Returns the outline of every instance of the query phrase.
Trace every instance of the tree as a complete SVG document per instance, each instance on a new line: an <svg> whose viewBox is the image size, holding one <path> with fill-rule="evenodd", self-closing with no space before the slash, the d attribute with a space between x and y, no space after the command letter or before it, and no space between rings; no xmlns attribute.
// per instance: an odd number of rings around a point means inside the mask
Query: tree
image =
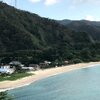
<svg viewBox="0 0 100 100"><path fill-rule="evenodd" d="M7 91L3 92L0 92L0 100L13 100L11 96L8 95Z"/></svg>
<svg viewBox="0 0 100 100"><path fill-rule="evenodd" d="M74 64L81 63L83 62L81 59L77 58L73 59L70 61L70 62Z"/></svg>

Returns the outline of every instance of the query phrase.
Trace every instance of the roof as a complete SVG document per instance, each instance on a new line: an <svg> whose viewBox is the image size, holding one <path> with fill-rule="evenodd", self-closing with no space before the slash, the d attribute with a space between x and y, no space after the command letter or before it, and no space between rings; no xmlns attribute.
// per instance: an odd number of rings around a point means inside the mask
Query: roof
<svg viewBox="0 0 100 100"><path fill-rule="evenodd" d="M22 63L18 61L13 61L8 64L20 65Z"/></svg>
<svg viewBox="0 0 100 100"><path fill-rule="evenodd" d="M29 67L39 67L39 65L37 64L30 64Z"/></svg>

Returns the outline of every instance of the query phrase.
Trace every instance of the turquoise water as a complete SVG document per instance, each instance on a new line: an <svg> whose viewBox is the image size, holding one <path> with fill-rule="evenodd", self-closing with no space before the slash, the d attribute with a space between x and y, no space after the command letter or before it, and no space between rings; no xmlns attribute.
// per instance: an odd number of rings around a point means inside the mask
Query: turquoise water
<svg viewBox="0 0 100 100"><path fill-rule="evenodd" d="M14 96L15 100L100 100L100 65L96 65L96 67L87 68L73 71L58 75L54 76L44 79L41 80L31 84L32 85L27 86L12 90L8 91L8 92Z"/></svg>

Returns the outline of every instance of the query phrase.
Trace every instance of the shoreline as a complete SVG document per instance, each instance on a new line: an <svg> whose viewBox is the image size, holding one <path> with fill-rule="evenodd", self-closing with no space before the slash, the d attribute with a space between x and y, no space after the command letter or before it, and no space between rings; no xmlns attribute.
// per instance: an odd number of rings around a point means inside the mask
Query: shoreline
<svg viewBox="0 0 100 100"><path fill-rule="evenodd" d="M92 62L88 63L81 63L77 64L69 65L66 66L53 68L42 70L36 71L31 73L34 73L35 75L30 76L23 78L13 81L6 81L0 82L0 92L1 92L17 88L23 87L31 84L32 83L36 82L37 81L48 77L53 76L67 72L79 69L93 67L96 65L99 65L100 63L100 62Z"/></svg>

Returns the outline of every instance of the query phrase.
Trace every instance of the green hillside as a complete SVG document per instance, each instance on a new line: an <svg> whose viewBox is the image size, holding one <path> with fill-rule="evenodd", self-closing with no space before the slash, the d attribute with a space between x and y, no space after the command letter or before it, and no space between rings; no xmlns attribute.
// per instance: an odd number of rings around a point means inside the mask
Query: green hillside
<svg viewBox="0 0 100 100"><path fill-rule="evenodd" d="M41 17L33 13L31 13L17 9L6 4L0 2L0 56L1 62L6 63L12 60L18 60L24 63L37 63L41 62L45 60L56 61L62 61L67 60L71 62L73 62L75 59L77 63L78 62L82 61L99 60L100 56L99 55L99 47L100 49L99 42L100 40L98 39L97 38L98 42L96 41L96 37L93 36L86 31L76 31L71 28L65 26L58 23L57 21L46 18Z"/></svg>

